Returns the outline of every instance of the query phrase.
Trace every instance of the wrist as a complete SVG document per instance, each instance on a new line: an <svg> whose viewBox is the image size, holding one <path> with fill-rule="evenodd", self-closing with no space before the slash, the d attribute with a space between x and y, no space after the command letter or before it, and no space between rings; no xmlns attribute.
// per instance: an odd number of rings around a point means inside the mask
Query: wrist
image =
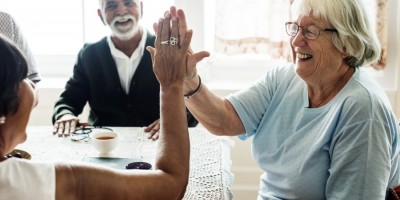
<svg viewBox="0 0 400 200"><path fill-rule="evenodd" d="M185 79L184 82L184 94L188 94L195 90L198 87L199 83L199 77L198 79L199 75L197 74L195 75L194 75L188 79Z"/></svg>
<svg viewBox="0 0 400 200"><path fill-rule="evenodd" d="M188 99L194 96L199 93L202 87L201 77L198 74L198 79L197 84L195 84L195 85L195 88L194 85L193 87L194 84L192 84L191 83L192 87L190 87L195 89L188 90L190 91L185 93L184 94L185 99ZM191 82L194 83L196 83L195 81Z"/></svg>

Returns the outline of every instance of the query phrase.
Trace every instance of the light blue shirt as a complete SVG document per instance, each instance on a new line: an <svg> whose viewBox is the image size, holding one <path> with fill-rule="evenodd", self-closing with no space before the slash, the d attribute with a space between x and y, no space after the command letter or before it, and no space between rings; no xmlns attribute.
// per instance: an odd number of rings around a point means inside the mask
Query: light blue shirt
<svg viewBox="0 0 400 200"><path fill-rule="evenodd" d="M370 199L377 200L385 198L387 188L400 184L399 163L399 131L398 122L394 114L384 91L367 73L357 69L353 76L342 90L327 104L319 108L309 108L308 94L305 82L296 74L292 65L272 69L262 78L248 88L227 97L235 109L244 125L246 133L238 137L245 139L254 135L252 150L253 157L264 172L261 177L259 195L258 199L353 199Z"/></svg>

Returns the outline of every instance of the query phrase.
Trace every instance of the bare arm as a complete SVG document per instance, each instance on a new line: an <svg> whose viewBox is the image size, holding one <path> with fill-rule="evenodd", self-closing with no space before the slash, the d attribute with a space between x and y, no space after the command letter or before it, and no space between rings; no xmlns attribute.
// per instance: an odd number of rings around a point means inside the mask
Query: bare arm
<svg viewBox="0 0 400 200"><path fill-rule="evenodd" d="M60 200L75 199L105 199L103 200L112 199L177 199L183 190L183 187L186 183L183 179L180 173L171 172L167 172L161 169L152 171L144 170L136 170L118 171L102 167L92 165L74 164L68 164L58 163L56 167L56 199Z"/></svg>
<svg viewBox="0 0 400 200"><path fill-rule="evenodd" d="M57 199L178 199L183 195L188 181L189 169L189 141L186 117L186 112L183 100L183 91L182 87L172 86L167 88L162 89L160 96L161 100L161 129L155 166L156 170L152 171L133 170L119 171L89 165L69 164L58 163L56 167L56 195Z"/></svg>
<svg viewBox="0 0 400 200"><path fill-rule="evenodd" d="M213 93L208 89L206 85L202 84L200 92L185 101L186 105L190 111L201 124L211 132L214 134L219 135L236 136L244 133L245 131L243 124L231 103L225 99L219 97ZM185 81L186 91L188 91L186 94L193 90L198 86L199 82L198 77L196 76L190 80L192 81Z"/></svg>
<svg viewBox="0 0 400 200"><path fill-rule="evenodd" d="M147 48L152 55L154 71L160 84L160 119L161 129L155 166L155 170L145 171L138 170L120 171L113 170L103 167L96 167L91 165L65 164L59 163L56 167L56 195L57 199L144 199L148 200L155 199L178 199L182 198L188 182L189 170L189 162L190 148L186 113L183 96L183 85L185 70L186 53L189 47L192 35L192 31L182 30L178 29L178 23L186 23L183 11L178 11L179 20L175 17L171 20L168 12L164 17L164 19L160 19L159 24L160 30L157 34L157 38L155 44L155 49L150 47ZM185 37L181 38L181 45L161 45L160 43L170 38L169 31L171 31L171 36L177 37L179 31L185 31Z"/></svg>

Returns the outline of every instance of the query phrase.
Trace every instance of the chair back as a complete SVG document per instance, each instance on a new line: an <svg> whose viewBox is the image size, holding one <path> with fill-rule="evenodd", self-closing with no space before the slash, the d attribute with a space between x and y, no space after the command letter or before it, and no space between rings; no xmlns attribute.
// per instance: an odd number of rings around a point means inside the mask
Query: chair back
<svg viewBox="0 0 400 200"><path fill-rule="evenodd" d="M389 188L388 190L388 193L386 199L387 200L400 200L400 185L393 188Z"/></svg>

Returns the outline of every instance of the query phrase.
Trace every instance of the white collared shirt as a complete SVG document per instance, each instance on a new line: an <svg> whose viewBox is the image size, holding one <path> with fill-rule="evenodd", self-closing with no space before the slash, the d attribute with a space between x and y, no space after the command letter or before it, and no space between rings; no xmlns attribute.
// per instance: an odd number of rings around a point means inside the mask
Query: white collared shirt
<svg viewBox="0 0 400 200"><path fill-rule="evenodd" d="M129 93L130 85L133 76L137 68L144 53L145 46L147 37L147 31L145 28L141 28L142 32L142 38L138 46L135 50L130 57L126 56L123 52L117 49L112 41L110 36L107 37L108 44L110 48L111 54L116 64L120 80L122 87L126 93L127 94Z"/></svg>

